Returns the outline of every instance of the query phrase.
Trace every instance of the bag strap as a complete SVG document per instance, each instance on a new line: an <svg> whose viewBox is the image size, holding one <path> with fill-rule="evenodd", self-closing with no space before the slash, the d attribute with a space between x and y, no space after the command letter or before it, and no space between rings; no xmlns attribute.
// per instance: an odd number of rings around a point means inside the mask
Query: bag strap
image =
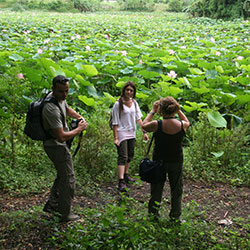
<svg viewBox="0 0 250 250"><path fill-rule="evenodd" d="M148 157L150 150L153 140L155 137L155 133L153 133L153 135L148 146L147 153L146 152L146 157ZM158 123L158 130L156 131L162 131L162 120L159 120Z"/></svg>
<svg viewBox="0 0 250 250"><path fill-rule="evenodd" d="M147 153L146 152L146 157L148 157L152 143L154 139L155 135L154 133L153 135L148 146Z"/></svg>

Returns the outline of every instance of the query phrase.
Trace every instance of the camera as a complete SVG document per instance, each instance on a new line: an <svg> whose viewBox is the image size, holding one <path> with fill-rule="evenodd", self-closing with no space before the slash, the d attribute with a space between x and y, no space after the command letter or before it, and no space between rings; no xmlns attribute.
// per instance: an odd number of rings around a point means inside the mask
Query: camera
<svg viewBox="0 0 250 250"><path fill-rule="evenodd" d="M83 120L82 117L81 119L73 120L70 122L70 125L71 129L74 129L78 127L79 122Z"/></svg>

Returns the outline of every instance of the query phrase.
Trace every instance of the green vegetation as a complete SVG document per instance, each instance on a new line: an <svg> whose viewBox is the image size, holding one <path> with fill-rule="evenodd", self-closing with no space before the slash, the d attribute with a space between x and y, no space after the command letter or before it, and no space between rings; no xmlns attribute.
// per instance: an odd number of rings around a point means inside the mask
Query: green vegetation
<svg viewBox="0 0 250 250"><path fill-rule="evenodd" d="M23 130L28 103L41 97L51 88L51 79L59 73L71 78L68 103L81 113L90 124L83 138L80 151L74 160L77 179L78 195L94 196L99 191L99 185L116 179L116 150L113 144L112 133L108 124L110 108L120 94L121 88L126 81L131 80L137 84L137 99L145 116L154 101L168 95L174 96L181 104L192 125L185 140L185 176L192 179L213 182L219 181L237 186L250 186L249 147L250 96L249 89L250 59L249 54L249 22L239 19L232 21L215 20L208 18L199 18L191 19L186 14L162 13L114 12L89 14L75 13L30 12L23 9L23 12L1 11L0 22L0 138L0 189L10 195L20 196L45 192L51 184L55 173L52 165L45 155L41 143L32 141L23 135ZM186 249L189 240L190 249L201 249L203 244L213 249L245 249L250 240L238 236L236 231L219 229L203 220L196 219L197 213L196 206L187 205L184 211L184 218L193 221L179 227L169 225L165 215L159 225L145 218L146 210L145 204L123 197L120 204L111 199L105 199L109 205L91 210L86 210L79 207L78 212L84 216L86 225L78 223L62 231L56 224L56 218L52 221L43 221L43 228L52 230L50 242L64 249L81 249L80 245L88 244L94 249L133 249L156 249L155 244L160 249ZM37 218L41 213L41 207L36 207L30 212L1 213L0 220L14 220L10 228L18 235L20 225L25 224L25 219L34 222L26 226L25 232L32 231ZM138 175L138 162L144 155L147 144L143 141L142 134L138 131L136 153L131 168L133 174ZM249 224L237 222L249 230ZM74 148L79 139L75 137ZM225 234L229 236L223 241Z"/></svg>

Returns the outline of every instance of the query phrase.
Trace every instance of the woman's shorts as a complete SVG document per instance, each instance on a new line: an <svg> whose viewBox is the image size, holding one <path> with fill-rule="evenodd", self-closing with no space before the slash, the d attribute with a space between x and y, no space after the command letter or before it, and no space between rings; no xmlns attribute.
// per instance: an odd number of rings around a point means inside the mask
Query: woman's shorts
<svg viewBox="0 0 250 250"><path fill-rule="evenodd" d="M125 164L130 162L133 158L134 154L135 140L135 138L131 139L125 140L120 143L120 146L117 146L118 158L118 165L125 165Z"/></svg>

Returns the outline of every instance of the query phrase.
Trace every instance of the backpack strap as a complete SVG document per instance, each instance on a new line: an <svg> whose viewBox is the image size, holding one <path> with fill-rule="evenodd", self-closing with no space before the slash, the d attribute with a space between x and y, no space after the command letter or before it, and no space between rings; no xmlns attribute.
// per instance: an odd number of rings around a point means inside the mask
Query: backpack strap
<svg viewBox="0 0 250 250"><path fill-rule="evenodd" d="M52 97L47 97L50 92L45 96L44 102L47 103L52 103L56 105L59 109L61 113L63 120L62 118L63 126L66 127L65 121L65 117L61 108L58 102L55 97L51 96Z"/></svg>

